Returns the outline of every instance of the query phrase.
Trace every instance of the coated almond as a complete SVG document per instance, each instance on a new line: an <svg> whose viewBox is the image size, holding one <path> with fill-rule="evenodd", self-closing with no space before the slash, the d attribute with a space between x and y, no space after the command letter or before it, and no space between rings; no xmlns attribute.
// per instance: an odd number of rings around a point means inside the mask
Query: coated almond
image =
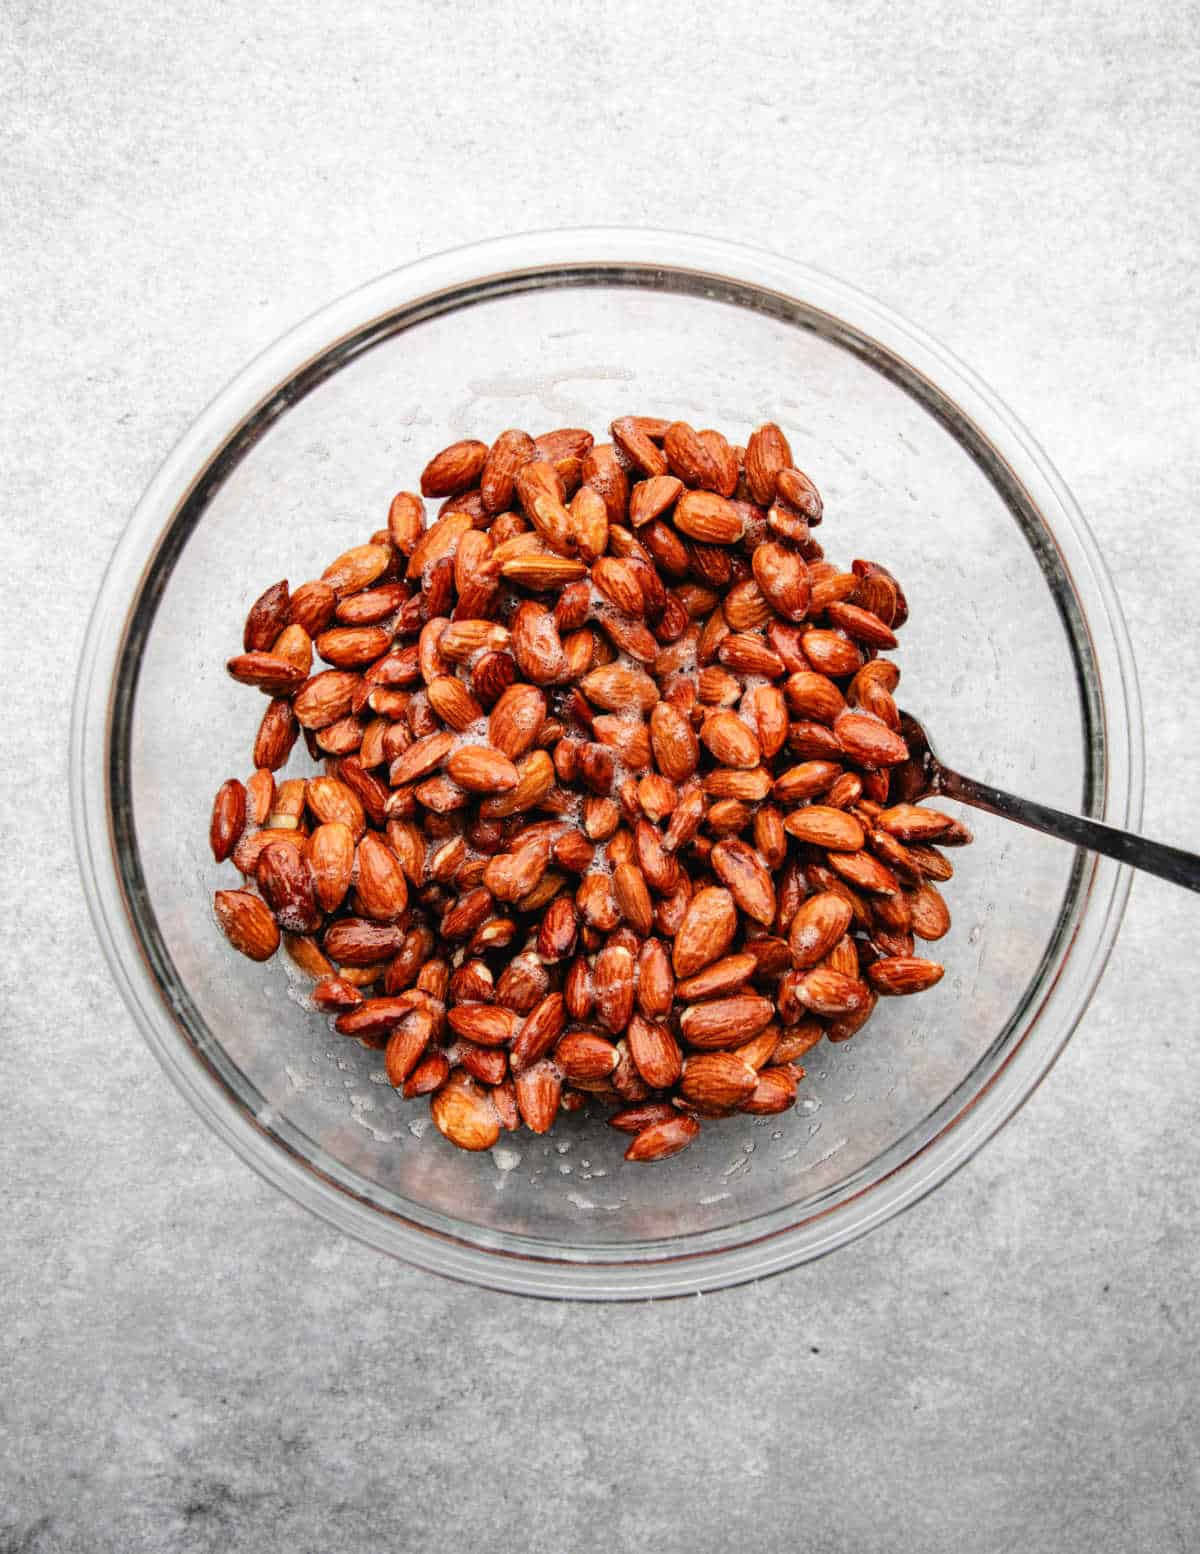
<svg viewBox="0 0 1200 1554"><path fill-rule="evenodd" d="M489 453L487 445L476 440L461 440L443 449L431 459L422 472L420 483L422 495L428 497L444 497L456 495L469 489L479 481Z"/></svg>
<svg viewBox="0 0 1200 1554"><path fill-rule="evenodd" d="M680 497L676 504L673 514L675 527L690 538L711 544L732 544L740 540L744 531L743 517L729 500L710 491L688 490Z"/></svg>
<svg viewBox="0 0 1200 1554"><path fill-rule="evenodd" d="M814 966L826 956L850 928L853 914L849 902L835 892L826 891L815 894L804 901L795 914L789 930L788 945L793 965L802 969Z"/></svg>
<svg viewBox="0 0 1200 1554"><path fill-rule="evenodd" d="M729 1052L711 1052L689 1057L683 1065L680 1090L686 1099L702 1107L717 1110L733 1109L751 1096L758 1086L759 1078L755 1070L742 1059Z"/></svg>
<svg viewBox="0 0 1200 1554"><path fill-rule="evenodd" d="M700 738L718 762L726 766L743 769L758 767L762 754L756 735L735 713L721 709L707 716L700 733Z"/></svg>
<svg viewBox="0 0 1200 1554"><path fill-rule="evenodd" d="M630 1020L626 1036L631 1057L641 1077L653 1089L668 1089L678 1081L682 1066L682 1054L678 1044L666 1025L635 1013Z"/></svg>
<svg viewBox="0 0 1200 1554"><path fill-rule="evenodd" d="M549 1061L543 1060L533 1064L515 1076L517 1103L522 1121L534 1134L543 1134L550 1130L558 1111L562 1093L562 1082L558 1072Z"/></svg>
<svg viewBox="0 0 1200 1554"><path fill-rule="evenodd" d="M361 911L369 918L384 922L392 922L402 916L408 905L407 882L399 861L386 843L373 833L367 833L359 842L357 852L356 894Z"/></svg>
<svg viewBox="0 0 1200 1554"><path fill-rule="evenodd" d="M280 943L279 928L264 901L247 891L217 891L214 896L214 912L221 928L232 946L242 954L255 961L264 961L272 956Z"/></svg>
<svg viewBox="0 0 1200 1554"><path fill-rule="evenodd" d="M677 1154L690 1145L701 1132L699 1121L685 1114L679 1114L672 1118L653 1122L641 1129L632 1140L625 1153L624 1159L631 1162L650 1163L665 1159Z"/></svg>
<svg viewBox="0 0 1200 1554"><path fill-rule="evenodd" d="M470 1079L452 1077L432 1098L430 1112L436 1127L452 1143L464 1150L478 1152L492 1148L498 1140L500 1129L499 1117L489 1097Z"/></svg>
<svg viewBox="0 0 1200 1554"><path fill-rule="evenodd" d="M708 887L699 891L692 897L675 937L672 955L673 970L677 978L689 977L725 954L733 940L738 924L737 910L731 892L724 888Z"/></svg>
<svg viewBox="0 0 1200 1554"><path fill-rule="evenodd" d="M685 1039L693 1046L704 1048L719 1048L737 1045L752 1037L769 1024L775 1013L772 1001L754 994L742 993L731 997L690 1005L680 1014L680 1028Z"/></svg>
<svg viewBox="0 0 1200 1554"><path fill-rule="evenodd" d="M744 464L747 483L753 500L761 506L769 506L775 497L779 473L792 465L791 451L787 439L777 424L768 421L752 433L747 443Z"/></svg>
<svg viewBox="0 0 1200 1554"><path fill-rule="evenodd" d="M905 995L923 991L931 987L941 980L945 969L939 964L915 956L897 956L880 959L867 968L867 975L872 987L879 993L889 995Z"/></svg>
<svg viewBox="0 0 1200 1554"><path fill-rule="evenodd" d="M784 827L787 832L801 841L823 848L855 853L865 845L865 834L862 826L855 818L844 811L829 806L809 805L794 811L785 818Z"/></svg>

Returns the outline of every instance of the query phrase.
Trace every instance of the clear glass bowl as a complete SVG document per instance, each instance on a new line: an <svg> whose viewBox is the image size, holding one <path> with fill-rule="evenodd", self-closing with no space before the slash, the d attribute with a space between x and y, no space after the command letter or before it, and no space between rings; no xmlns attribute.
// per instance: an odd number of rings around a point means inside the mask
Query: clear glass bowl
<svg viewBox="0 0 1200 1554"><path fill-rule="evenodd" d="M264 968L236 957L213 925L210 896L222 877L206 847L211 794L228 774L245 774L261 701L224 674L250 599L279 575L297 584L383 523L393 491L412 483L430 451L463 434L489 439L505 426L606 425L619 412L669 413L743 437L762 418L778 418L826 500L822 540L833 558L878 557L902 578L913 612L902 642L903 701L925 719L945 757L998 784L1132 827L1139 823L1142 785L1141 720L1127 634L1107 575L1079 511L1031 437L974 377L931 339L850 287L779 257L709 239L603 229L519 236L441 255L388 274L307 320L253 363L196 422L153 481L115 553L96 606L79 671L71 752L74 828L90 909L115 978L155 1055L198 1112L260 1173L336 1225L416 1265L508 1291L598 1299L673 1295L757 1278L828 1252L908 1206L966 1161L1033 1091L1078 1022L1110 952L1129 886L1126 870L980 814L975 847L956 854L944 983L920 999L886 1001L861 1037L815 1050L794 1112L711 1125L685 1154L655 1167L625 1166L622 1140L597 1116L563 1117L550 1139L508 1134L490 1155L463 1155L435 1133L424 1101L403 1102L381 1082L381 1056L340 1039L307 1007L281 956Z"/></svg>

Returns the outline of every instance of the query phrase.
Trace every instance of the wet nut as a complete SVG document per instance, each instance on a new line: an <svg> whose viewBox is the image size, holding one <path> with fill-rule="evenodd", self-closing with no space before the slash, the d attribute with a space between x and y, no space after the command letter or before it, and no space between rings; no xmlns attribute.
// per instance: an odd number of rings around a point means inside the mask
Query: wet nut
<svg viewBox="0 0 1200 1554"><path fill-rule="evenodd" d="M533 435L516 428L444 447L390 504L385 527L334 559L318 581L273 583L251 605L227 672L270 698L254 738L250 776L221 781L209 820L210 849L242 875L239 888L216 890L213 915L235 950L262 962L283 943L339 1034L381 1050L388 1079L407 1100L425 1096L438 1131L460 1149L489 1150L505 1129L548 1133L561 1113L606 1103L632 1162L664 1161L695 1141L703 1121L741 1112L766 1118L793 1106L809 1049L855 1036L883 998L924 992L943 978L943 967L915 951L949 932L947 848L972 839L958 818L914 801L921 778L901 732L893 651L909 610L900 584L881 563L856 558L845 571L826 559L810 532L824 517L820 494L774 422L753 429L740 447L715 431L653 415L615 419L605 443L574 427ZM284 775L300 732L316 767Z"/></svg>

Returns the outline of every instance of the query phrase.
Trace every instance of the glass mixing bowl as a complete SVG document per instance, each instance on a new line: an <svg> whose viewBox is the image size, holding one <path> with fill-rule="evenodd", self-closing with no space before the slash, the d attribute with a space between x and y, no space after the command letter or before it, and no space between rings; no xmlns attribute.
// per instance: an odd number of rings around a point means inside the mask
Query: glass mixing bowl
<svg viewBox="0 0 1200 1554"><path fill-rule="evenodd" d="M602 1115L564 1116L548 1139L517 1132L480 1157L456 1151L430 1125L427 1101L402 1102L383 1082L381 1055L339 1038L308 1008L283 956L263 967L234 955L213 923L210 898L233 867L215 868L206 843L212 793L228 774L245 775L262 700L226 677L249 601L280 575L297 584L384 523L393 491L412 484L430 452L457 437L579 423L600 433L621 412L668 413L744 438L761 419L778 419L826 499L822 541L833 558L880 558L903 580L912 610L902 641L902 701L923 718L944 757L988 781L1130 827L1139 823L1142 782L1141 723L1130 650L1112 587L1079 510L1030 436L971 374L926 336L856 290L784 258L700 237L600 229L519 236L444 254L400 269L322 310L258 358L199 419L153 481L116 551L95 607L79 673L71 750L74 826L89 906L114 976L156 1057L203 1117L261 1174L344 1230L424 1268L509 1291L599 1299L675 1295L757 1278L828 1252L908 1206L966 1161L1033 1091L1078 1022L1114 942L1128 888L1127 870L986 815L971 815L977 845L956 853L944 983L919 999L886 1000L860 1037L813 1051L794 1112L709 1125L686 1153L655 1167L629 1166Z"/></svg>

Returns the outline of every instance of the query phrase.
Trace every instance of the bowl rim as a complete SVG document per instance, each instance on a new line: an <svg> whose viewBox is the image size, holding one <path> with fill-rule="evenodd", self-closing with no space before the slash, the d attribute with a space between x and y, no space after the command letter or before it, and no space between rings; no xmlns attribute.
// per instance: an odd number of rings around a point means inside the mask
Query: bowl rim
<svg viewBox="0 0 1200 1554"><path fill-rule="evenodd" d="M864 335L952 399L1035 505L1055 539L1096 667L1096 726L1104 783L1090 807L1100 817L1134 830L1141 821L1144 777L1143 724L1132 647L1113 585L1085 518L1039 444L991 390L944 346L869 295L809 265L723 239L648 228L592 227L525 233L466 245L414 261L350 291L300 322L251 361L197 417L156 472L113 551L88 623L75 685L70 742L71 810L77 860L90 915L114 980L151 1050L188 1101L249 1165L295 1200L368 1244L443 1275L496 1289L551 1298L613 1299L662 1298L744 1283L826 1254L909 1207L963 1166L1020 1108L1052 1067L1085 1011L1116 941L1133 872L1107 859L1079 853L1070 899L1078 904L1073 929L1022 1040L983 1085L973 1086L956 1111L895 1168L796 1224L765 1229L727 1244L689 1249L687 1237L635 1245L650 1258L612 1259L613 1246L598 1247L596 1263L536 1251L537 1242L472 1226L470 1239L398 1216L344 1189L271 1129L271 1117L246 1112L185 1040L147 957L122 887L111 817L113 700L131 619L173 520L214 459L277 386L374 321L450 290L595 267L619 285L622 269L684 272L804 303Z"/></svg>

